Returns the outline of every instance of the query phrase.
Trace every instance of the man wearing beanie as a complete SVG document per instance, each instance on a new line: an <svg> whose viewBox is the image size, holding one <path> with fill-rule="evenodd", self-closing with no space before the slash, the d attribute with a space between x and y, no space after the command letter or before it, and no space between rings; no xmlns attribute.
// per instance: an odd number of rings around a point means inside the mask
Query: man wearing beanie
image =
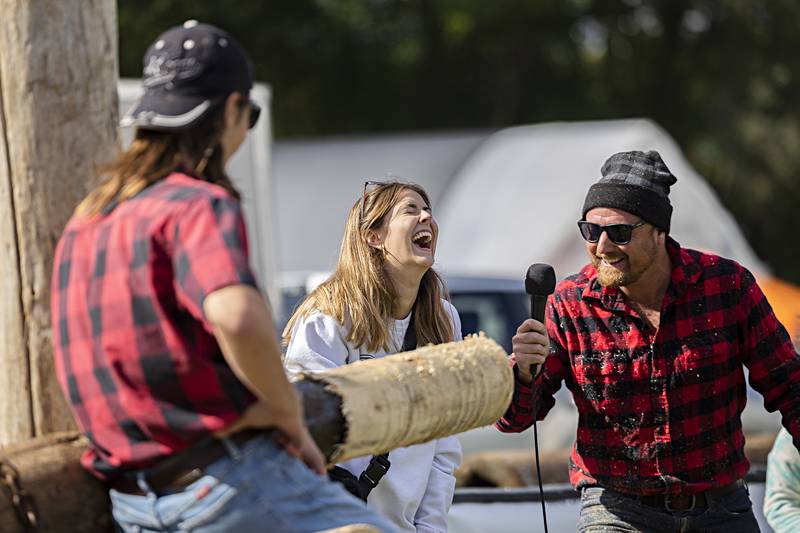
<svg viewBox="0 0 800 533"><path fill-rule="evenodd" d="M521 325L513 340L513 362L516 381L514 401L497 425L502 432L520 432L543 418L554 405L554 395L564 381L571 391L579 413L578 429L569 464L571 484L583 495L579 531L708 532L747 532L759 530L743 478L749 470L740 416L746 401L744 366L748 367L751 386L763 394L767 411L779 410L796 447L800 442L800 360L784 327L779 323L751 273L731 259L683 248L669 234L672 209L668 195L676 180L656 151L614 153L601 168L602 178L588 190L578 225L591 261L580 272L561 281L547 303L546 326L530 319Z"/></svg>
<svg viewBox="0 0 800 533"><path fill-rule="evenodd" d="M306 532L359 523L393 532L394 528L323 474L325 461L306 427L299 398L285 376L271 312L257 285L248 260L247 236L238 193L224 168L257 120L259 108L248 97L253 84L251 60L232 36L216 27L190 20L161 34L144 57L144 95L121 121L136 128L134 142L107 169L106 179L83 200L68 223L56 249L51 301L54 354L58 381L89 444L81 462L92 473L108 483L113 517L119 531Z"/></svg>

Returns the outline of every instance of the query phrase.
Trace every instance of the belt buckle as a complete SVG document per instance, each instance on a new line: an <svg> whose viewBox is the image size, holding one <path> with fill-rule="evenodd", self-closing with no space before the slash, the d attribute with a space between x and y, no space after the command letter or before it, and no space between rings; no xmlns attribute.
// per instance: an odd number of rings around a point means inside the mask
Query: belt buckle
<svg viewBox="0 0 800 533"><path fill-rule="evenodd" d="M172 481L169 485L177 489L182 489L193 483L202 477L205 474L201 468L195 468L182 474Z"/></svg>
<svg viewBox="0 0 800 533"><path fill-rule="evenodd" d="M664 498L664 505L665 509L671 512L680 511L691 511L695 509L697 501L696 494L693 493L691 496L692 498L690 507L686 509L674 509L670 506L670 502L673 496L667 493Z"/></svg>

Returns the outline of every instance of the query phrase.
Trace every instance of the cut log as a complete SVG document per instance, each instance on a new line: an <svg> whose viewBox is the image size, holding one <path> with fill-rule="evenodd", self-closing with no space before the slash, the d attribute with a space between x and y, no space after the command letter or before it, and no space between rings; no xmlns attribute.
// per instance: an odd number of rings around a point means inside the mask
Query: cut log
<svg viewBox="0 0 800 533"><path fill-rule="evenodd" d="M533 449L527 450L504 450L480 452L465 457L460 468L456 471L457 487L489 487L518 488L537 484L537 480ZM542 478L543 484L569 482L567 461L569 456L569 450L540 451Z"/></svg>
<svg viewBox="0 0 800 533"><path fill-rule="evenodd" d="M534 452L532 448L525 450L504 450L480 452L467 456L456 473L458 487L494 487L513 488L537 485L537 479ZM546 450L540 453L542 477L543 484L569 482L568 473L568 460L571 449ZM745 454L752 465L766 465L767 456L777 435L772 433L757 433L746 435Z"/></svg>
<svg viewBox="0 0 800 533"><path fill-rule="evenodd" d="M354 456L375 454L453 434L484 425L495 420L506 410L513 390L513 377L504 352L495 342L482 336L461 342L429 347L372 361L360 362L309 377L296 385L303 395L307 423L317 443L331 463ZM107 531L111 523L106 486L81 469L79 457L87 442L74 432L36 439L4 448L4 452L19 474L19 484L35 502L37 517L42 530L60 532ZM24 531L7 494L0 501L0 530L11 532Z"/></svg>
<svg viewBox="0 0 800 533"><path fill-rule="evenodd" d="M107 489L104 484L88 473L80 464L80 456L87 446L87 441L76 432L63 432L8 446L2 449L3 469L13 468L19 475L19 487L26 492L32 502L39 531L66 532L110 532L112 528ZM0 494L0 529L5 533L22 533L26 532L13 504L8 486L3 484Z"/></svg>
<svg viewBox="0 0 800 533"><path fill-rule="evenodd" d="M344 426L341 430L343 437L328 458L331 464L357 457L384 453L394 449L432 440L490 424L505 413L513 393L513 374L504 351L496 342L484 336L474 336L463 341L431 346L378 359L362 361L320 373L302 375L303 380L316 382L341 399L341 410Z"/></svg>

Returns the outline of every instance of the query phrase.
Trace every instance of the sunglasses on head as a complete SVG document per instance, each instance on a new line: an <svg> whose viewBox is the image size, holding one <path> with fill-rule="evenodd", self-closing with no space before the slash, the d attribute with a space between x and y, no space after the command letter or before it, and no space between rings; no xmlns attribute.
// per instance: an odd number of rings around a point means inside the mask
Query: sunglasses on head
<svg viewBox="0 0 800 533"><path fill-rule="evenodd" d="M584 240L591 243L597 243L602 233L605 231L608 237L614 244L623 245L630 243L633 230L645 224L645 221L640 221L635 224L621 224L601 225L582 220L577 222L579 229Z"/></svg>
<svg viewBox="0 0 800 533"><path fill-rule="evenodd" d="M367 194L372 191L382 187L397 182L389 181L382 181L368 180L364 182L364 183L361 201L360 212L360 220L363 220L365 214L366 200Z"/></svg>

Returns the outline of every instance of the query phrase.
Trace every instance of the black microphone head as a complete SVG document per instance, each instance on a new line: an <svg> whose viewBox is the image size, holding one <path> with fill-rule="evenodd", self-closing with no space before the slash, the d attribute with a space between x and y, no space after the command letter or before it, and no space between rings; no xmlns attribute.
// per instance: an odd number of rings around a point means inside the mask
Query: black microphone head
<svg viewBox="0 0 800 533"><path fill-rule="evenodd" d="M546 296L553 293L556 285L556 277L553 267L547 264L538 263L530 266L525 279L525 289L528 294Z"/></svg>

